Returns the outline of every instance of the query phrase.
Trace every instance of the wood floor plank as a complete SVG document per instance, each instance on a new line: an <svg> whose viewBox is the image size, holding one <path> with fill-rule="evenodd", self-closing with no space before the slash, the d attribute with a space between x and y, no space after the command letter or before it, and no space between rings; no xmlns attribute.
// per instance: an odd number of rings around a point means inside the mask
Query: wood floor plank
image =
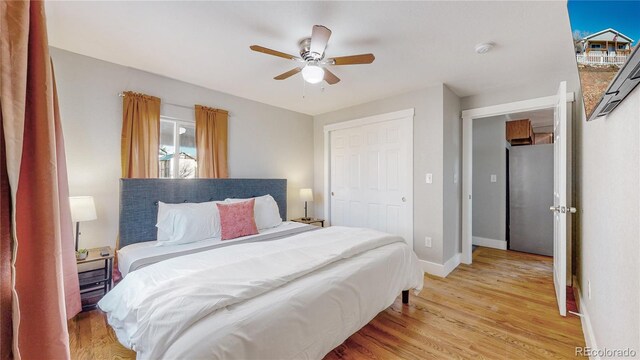
<svg viewBox="0 0 640 360"><path fill-rule="evenodd" d="M446 279L425 275L425 289L417 296L412 294L409 305L402 304L400 299L326 356L326 360L450 359L566 359L575 357L575 347L585 346L579 317L574 316L562 317L558 314L552 275L552 259L548 257L479 247L474 253L473 265L460 265ZM99 309L80 314L68 322L72 359L134 359L136 354L120 345Z"/></svg>

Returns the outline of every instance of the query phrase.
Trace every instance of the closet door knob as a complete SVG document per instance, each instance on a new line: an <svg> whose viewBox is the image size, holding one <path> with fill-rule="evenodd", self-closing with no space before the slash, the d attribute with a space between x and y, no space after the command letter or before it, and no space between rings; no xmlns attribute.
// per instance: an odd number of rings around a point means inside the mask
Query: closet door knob
<svg viewBox="0 0 640 360"><path fill-rule="evenodd" d="M404 197L403 196L401 200L403 201L401 202L406 202L406 198Z"/></svg>

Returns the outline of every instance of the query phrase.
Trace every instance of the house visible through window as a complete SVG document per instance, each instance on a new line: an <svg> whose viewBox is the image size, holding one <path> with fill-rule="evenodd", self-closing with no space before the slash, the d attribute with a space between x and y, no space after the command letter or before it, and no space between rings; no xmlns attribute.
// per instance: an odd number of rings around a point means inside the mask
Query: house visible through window
<svg viewBox="0 0 640 360"><path fill-rule="evenodd" d="M193 178L197 177L197 156L195 142L195 124L183 121L170 119L162 117L160 124L159 172L159 178Z"/></svg>

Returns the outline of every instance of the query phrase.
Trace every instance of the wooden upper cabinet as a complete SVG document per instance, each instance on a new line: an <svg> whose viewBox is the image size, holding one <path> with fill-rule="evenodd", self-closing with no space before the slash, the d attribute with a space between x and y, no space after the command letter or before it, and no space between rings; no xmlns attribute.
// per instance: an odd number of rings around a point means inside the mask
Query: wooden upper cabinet
<svg viewBox="0 0 640 360"><path fill-rule="evenodd" d="M521 120L517 120L511 121L506 122L506 140L510 142L512 146L513 145L531 145L533 142L534 135L532 127L529 119L525 119Z"/></svg>
<svg viewBox="0 0 640 360"><path fill-rule="evenodd" d="M554 139L553 134L554 133L535 133L534 136L534 143L535 145L542 144L553 144Z"/></svg>

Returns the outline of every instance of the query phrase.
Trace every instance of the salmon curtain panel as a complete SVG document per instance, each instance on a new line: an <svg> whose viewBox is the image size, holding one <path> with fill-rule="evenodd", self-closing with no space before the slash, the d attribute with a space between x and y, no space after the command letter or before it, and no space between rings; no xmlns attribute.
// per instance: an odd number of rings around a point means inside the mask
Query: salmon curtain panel
<svg viewBox="0 0 640 360"><path fill-rule="evenodd" d="M160 99L152 96L126 91L123 98L123 120L121 144L122 178L158 178L159 133L160 129Z"/></svg>
<svg viewBox="0 0 640 360"><path fill-rule="evenodd" d="M0 197L2 208L2 243L0 247L2 259L2 345L0 349L5 357L5 286L7 280L11 282L12 332L12 356L17 359L34 359L38 358L61 359L69 358L69 339L66 320L79 312L81 308L71 220L64 148L52 65L50 61L43 2L15 1L2 1L0 5L0 104L5 165L8 190L3 180ZM11 249L11 279L7 279L6 258L8 245ZM11 222L6 217L6 207L11 209ZM10 227L10 236L6 235L6 226ZM9 197L12 203L5 203Z"/></svg>
<svg viewBox="0 0 640 360"><path fill-rule="evenodd" d="M227 152L228 122L228 112L224 110L216 109L199 105L195 105L195 116L196 124L195 128L196 138L197 162L198 178L228 178Z"/></svg>

